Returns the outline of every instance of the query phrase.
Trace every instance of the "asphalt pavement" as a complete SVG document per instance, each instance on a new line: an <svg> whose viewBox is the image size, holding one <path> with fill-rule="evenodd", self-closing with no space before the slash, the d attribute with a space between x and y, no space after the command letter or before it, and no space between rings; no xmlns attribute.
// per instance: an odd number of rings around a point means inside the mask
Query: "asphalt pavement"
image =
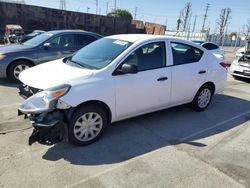
<svg viewBox="0 0 250 188"><path fill-rule="evenodd" d="M216 96L208 109L204 112L198 113L193 111L186 106L181 106L141 116L113 124L107 128L104 135L98 142L86 147L76 147L64 142L51 146L46 146L36 143L29 147L27 141L32 131L30 123L17 116L16 109L22 100L17 94L16 85L9 82L4 79L0 80L0 180L0 187L200 187L250 187L250 93L249 80L235 80L229 75L228 85L224 93Z"/></svg>

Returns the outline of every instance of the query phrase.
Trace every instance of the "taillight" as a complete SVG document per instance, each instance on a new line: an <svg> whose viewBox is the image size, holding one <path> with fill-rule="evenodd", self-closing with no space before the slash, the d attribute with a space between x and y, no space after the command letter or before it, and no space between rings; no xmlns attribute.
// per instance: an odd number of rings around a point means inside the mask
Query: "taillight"
<svg viewBox="0 0 250 188"><path fill-rule="evenodd" d="M221 61L220 65L227 70L228 69L228 65L226 63L222 62Z"/></svg>

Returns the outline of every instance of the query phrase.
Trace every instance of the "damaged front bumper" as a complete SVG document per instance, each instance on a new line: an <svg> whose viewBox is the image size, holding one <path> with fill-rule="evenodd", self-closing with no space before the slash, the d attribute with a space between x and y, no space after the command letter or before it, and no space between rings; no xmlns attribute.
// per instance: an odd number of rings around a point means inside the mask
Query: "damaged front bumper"
<svg viewBox="0 0 250 188"><path fill-rule="evenodd" d="M46 112L39 114L24 114L19 110L18 109L18 114L20 115L24 115L24 118L28 118L31 122L34 129L30 137L29 136L28 144L31 145L36 142L39 142L40 144L49 145L54 144L61 141L65 138L67 138L67 124L65 121L65 112L57 110L50 112Z"/></svg>
<svg viewBox="0 0 250 188"><path fill-rule="evenodd" d="M38 142L42 144L50 145L63 140L67 131L67 123L69 118L68 113L72 110L71 106L63 102L59 98L68 91L69 87L70 86L64 85L58 87L43 91L36 90L27 86L23 86L19 87L19 94L25 98L27 98L19 108L18 111L18 115L24 115L24 118L29 118L34 128L33 132L29 139L29 145L31 145L35 142ZM58 94L58 90L60 95L55 96L54 94Z"/></svg>

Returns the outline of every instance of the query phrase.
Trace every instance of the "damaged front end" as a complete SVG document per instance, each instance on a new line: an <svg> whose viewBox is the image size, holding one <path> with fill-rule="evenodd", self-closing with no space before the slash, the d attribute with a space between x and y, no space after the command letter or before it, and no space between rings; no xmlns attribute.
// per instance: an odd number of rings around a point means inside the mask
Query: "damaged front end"
<svg viewBox="0 0 250 188"><path fill-rule="evenodd" d="M29 145L31 145L35 142L38 142L42 144L50 145L63 140L67 132L67 127L66 123L67 119L71 106L59 99L70 90L70 85L63 85L46 90L42 91L35 92L37 93L32 93L26 89L25 94L27 98L19 108L18 111L18 115L24 115L24 118L29 118L34 128L33 132L29 139ZM22 90L20 90L21 95L24 95Z"/></svg>

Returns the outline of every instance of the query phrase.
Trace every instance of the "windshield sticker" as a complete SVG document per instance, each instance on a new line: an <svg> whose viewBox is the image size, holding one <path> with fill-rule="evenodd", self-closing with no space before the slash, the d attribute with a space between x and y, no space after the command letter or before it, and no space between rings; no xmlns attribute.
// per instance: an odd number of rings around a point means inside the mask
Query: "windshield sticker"
<svg viewBox="0 0 250 188"><path fill-rule="evenodd" d="M47 36L53 36L53 34L51 33L47 33Z"/></svg>
<svg viewBox="0 0 250 188"><path fill-rule="evenodd" d="M123 46L128 44L128 42L119 40L117 40L112 43L116 44L121 45Z"/></svg>

